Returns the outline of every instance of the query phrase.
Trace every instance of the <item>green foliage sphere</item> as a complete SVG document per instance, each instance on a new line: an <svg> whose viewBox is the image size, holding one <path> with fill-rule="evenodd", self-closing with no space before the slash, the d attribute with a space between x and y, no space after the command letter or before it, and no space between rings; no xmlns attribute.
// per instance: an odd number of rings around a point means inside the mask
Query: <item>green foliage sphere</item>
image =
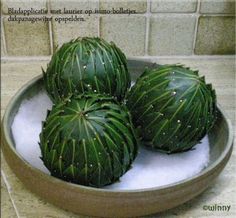
<svg viewBox="0 0 236 218"><path fill-rule="evenodd" d="M43 124L43 128L40 137L40 144L42 159L45 165L49 170L53 176L60 178L67 181L88 186L101 187L105 185L110 184L119 179L130 167L137 154L138 145L137 141L129 113L124 105L121 105L112 97L99 94L85 94L69 98L53 106L52 110L48 114L46 120Z"/></svg>
<svg viewBox="0 0 236 218"><path fill-rule="evenodd" d="M46 72L43 71L44 81L45 86L48 93L53 102L58 102L63 99L72 94L81 94L87 92L92 92L104 94L105 93L115 97L120 101L123 99L127 90L130 86L130 76L127 67L127 61L125 56L119 48L113 43L111 44L100 38L83 37L85 38L78 38L62 45L54 54L47 68Z"/></svg>
<svg viewBox="0 0 236 218"><path fill-rule="evenodd" d="M205 77L199 77L198 72L189 69L179 65L165 65L152 69L147 69L140 77L129 93L127 99L127 106L130 110L135 127L140 127L142 139L145 145L167 153L172 153L185 151L190 149L201 140L212 127L216 118L216 97L215 92L210 84L205 84Z"/></svg>

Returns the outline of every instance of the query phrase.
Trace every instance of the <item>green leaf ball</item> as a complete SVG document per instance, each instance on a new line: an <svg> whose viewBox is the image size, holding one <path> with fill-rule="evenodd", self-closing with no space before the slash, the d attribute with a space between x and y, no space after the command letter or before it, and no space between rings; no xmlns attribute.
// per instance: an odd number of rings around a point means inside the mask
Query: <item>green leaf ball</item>
<svg viewBox="0 0 236 218"><path fill-rule="evenodd" d="M142 139L144 145L166 153L172 153L185 151L190 149L200 141L208 132L214 124L216 117L216 97L215 92L210 84L206 84L204 76L200 78L197 71L193 71L180 65L163 65L153 69L147 69L140 77L129 93L127 99L127 106L129 109L133 118L133 122L136 127L140 128L140 132Z"/></svg>
<svg viewBox="0 0 236 218"><path fill-rule="evenodd" d="M125 56L119 48L113 42L109 43L100 38L83 37L85 38L78 38L62 45L55 53L52 57L45 73L43 70L44 83L48 93L53 102L58 102L63 99L72 94L81 94L87 92L91 92L103 94L105 93L115 97L120 101L123 100L127 90L130 86L130 76L127 67L127 61Z"/></svg>
<svg viewBox="0 0 236 218"><path fill-rule="evenodd" d="M130 167L137 154L138 143L129 113L125 105L120 105L114 98L98 94L85 94L69 98L53 106L51 111L49 111L46 120L43 124L42 131L40 135L40 144L42 159L45 165L51 173L51 175L70 182L88 186L99 187L113 183L121 177Z"/></svg>

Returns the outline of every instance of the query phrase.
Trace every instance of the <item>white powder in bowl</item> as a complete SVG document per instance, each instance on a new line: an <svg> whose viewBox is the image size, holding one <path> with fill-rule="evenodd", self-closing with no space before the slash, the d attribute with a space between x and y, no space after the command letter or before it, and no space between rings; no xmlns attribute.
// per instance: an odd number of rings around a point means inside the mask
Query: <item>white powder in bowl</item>
<svg viewBox="0 0 236 218"><path fill-rule="evenodd" d="M156 187L166 185L177 182L192 176L200 172L205 167L206 167L209 161L209 143L207 135L201 143L196 145L193 150L182 153L173 154L169 155L149 150L143 147L139 149L139 153L130 170L120 178L120 181L108 186L104 187L106 189L121 190L130 189L128 190ZM17 152L29 163L33 166L48 174L50 174L40 158L41 154L39 146L39 136L41 129L42 121L44 121L46 117L46 113L48 109L51 109L52 103L45 92L42 91L30 99L22 102L12 124L12 132L14 139Z"/></svg>

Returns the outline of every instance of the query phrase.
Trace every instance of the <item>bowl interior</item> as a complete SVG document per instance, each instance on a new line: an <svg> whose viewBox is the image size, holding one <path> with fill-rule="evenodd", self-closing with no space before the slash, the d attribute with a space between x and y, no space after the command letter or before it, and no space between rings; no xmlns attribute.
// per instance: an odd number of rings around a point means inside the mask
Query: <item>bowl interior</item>
<svg viewBox="0 0 236 218"><path fill-rule="evenodd" d="M221 110L219 108L218 112L218 116L217 121L214 126L208 134L209 138L210 148L210 161L207 168L211 166L218 159L225 149L226 147L229 136L229 131L227 122ZM15 115L19 108L22 101L26 99L30 99L32 97L40 91L44 89L43 85L43 81L41 75L29 83L26 84L17 94L12 101L11 109L7 111L5 115L7 119L6 131L9 135L8 139L10 140L12 146L15 147L14 139L12 133L11 128ZM132 80L135 81L140 74L144 71L145 67L152 67L157 65L150 62L146 62L131 60L128 61L128 67L132 77Z"/></svg>

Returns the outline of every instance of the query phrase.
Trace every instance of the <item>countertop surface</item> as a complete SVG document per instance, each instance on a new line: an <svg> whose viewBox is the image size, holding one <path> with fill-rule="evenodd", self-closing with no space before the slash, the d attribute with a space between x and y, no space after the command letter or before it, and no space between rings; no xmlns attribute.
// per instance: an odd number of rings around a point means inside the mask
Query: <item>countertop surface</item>
<svg viewBox="0 0 236 218"><path fill-rule="evenodd" d="M225 169L209 188L199 196L184 204L173 209L154 215L147 217L197 217L195 218L204 217L236 217L236 176L235 172L236 160L236 152L235 148L231 157ZM1 218L8 218L22 217L27 218L40 218L44 217L51 218L65 218L69 217L73 218L84 217L61 209L51 204L46 202L29 191L24 186L16 177L7 164L1 153ZM235 61L233 56L226 57L199 58L162 58L155 61L161 64L181 63L194 69L199 69L201 75L205 75L207 83L212 83L216 91L219 103L225 111L228 116L231 120L234 127L234 134L235 131ZM13 95L17 92L20 87L37 75L41 74L41 66L45 67L48 61L6 61L1 63L2 80L1 105L1 116L3 116L5 108ZM204 205L210 206L219 205L231 206L229 211L211 211L203 209Z"/></svg>

